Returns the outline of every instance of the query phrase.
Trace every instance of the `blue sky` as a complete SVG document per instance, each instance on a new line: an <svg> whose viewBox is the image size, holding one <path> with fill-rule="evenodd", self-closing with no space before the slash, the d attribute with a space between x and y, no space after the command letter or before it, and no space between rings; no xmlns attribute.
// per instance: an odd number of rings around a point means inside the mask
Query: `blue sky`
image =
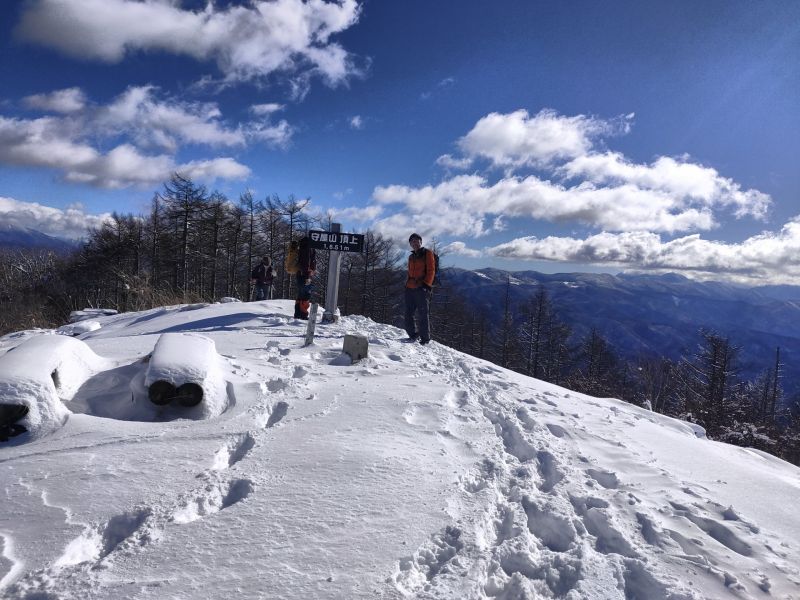
<svg viewBox="0 0 800 600"><path fill-rule="evenodd" d="M310 211L331 214L349 230L375 229L404 243L413 230L444 250L444 264L552 271L605 270L677 271L689 276L755 283L797 283L800 264L800 3L793 1L555 2L509 1L490 4L481 1L287 0L212 3L172 0L8 0L0 5L0 221L73 238L112 211L140 213L175 169L235 199L248 188L260 199L268 195L310 197Z"/></svg>

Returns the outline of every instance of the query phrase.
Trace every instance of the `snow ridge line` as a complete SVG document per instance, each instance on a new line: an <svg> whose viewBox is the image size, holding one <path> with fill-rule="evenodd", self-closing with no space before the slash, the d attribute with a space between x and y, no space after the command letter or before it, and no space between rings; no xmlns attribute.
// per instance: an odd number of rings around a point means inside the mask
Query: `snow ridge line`
<svg viewBox="0 0 800 600"><path fill-rule="evenodd" d="M15 556L14 549L14 539L8 534L0 531L0 542L2 542L0 556L10 565L7 569L5 574L0 581L0 592L8 585L17 578L24 568L24 563Z"/></svg>

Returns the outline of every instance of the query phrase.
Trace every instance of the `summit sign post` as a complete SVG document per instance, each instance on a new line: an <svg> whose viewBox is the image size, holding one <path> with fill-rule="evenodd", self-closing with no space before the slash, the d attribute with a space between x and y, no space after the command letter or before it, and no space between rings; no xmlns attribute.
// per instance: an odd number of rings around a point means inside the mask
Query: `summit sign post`
<svg viewBox="0 0 800 600"><path fill-rule="evenodd" d="M342 233L340 223L332 223L329 231L311 230L308 233L311 248L329 250L328 280L325 303L325 309L322 319L323 323L331 323L338 320L338 290L339 286L341 258L344 253L362 253L364 246L364 234Z"/></svg>

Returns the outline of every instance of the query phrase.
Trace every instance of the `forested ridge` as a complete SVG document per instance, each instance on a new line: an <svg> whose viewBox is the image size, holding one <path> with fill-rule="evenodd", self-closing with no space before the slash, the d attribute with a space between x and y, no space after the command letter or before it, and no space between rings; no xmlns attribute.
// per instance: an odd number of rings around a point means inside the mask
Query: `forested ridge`
<svg viewBox="0 0 800 600"><path fill-rule="evenodd" d="M181 303L212 302L228 296L246 300L250 297L249 271L265 255L278 267L276 298L294 298L293 280L282 269L288 242L309 228L328 229L330 217L309 213L308 200L271 196L261 200L246 192L234 201L176 174L153 196L148 215L116 214L100 228L90 231L79 248L67 256L44 250L0 250L0 335L33 327L49 328L65 324L71 311L90 307L134 311ZM783 394L781 348L764 357L763 371L750 381L739 376L737 359L740 350L730 338L703 328L686 345L695 349L676 361L652 354L624 361L596 328L577 340L543 286L521 305L511 300L509 279L502 312L489 314L470 307L443 276L432 297L433 338L440 343L534 377L594 396L614 397L701 425L712 439L760 449L800 465L800 402ZM360 314L379 322L402 325L406 253L380 234L364 230L364 253L343 255L338 305L343 315ZM327 284L327 252L318 251L315 300L324 303Z"/></svg>

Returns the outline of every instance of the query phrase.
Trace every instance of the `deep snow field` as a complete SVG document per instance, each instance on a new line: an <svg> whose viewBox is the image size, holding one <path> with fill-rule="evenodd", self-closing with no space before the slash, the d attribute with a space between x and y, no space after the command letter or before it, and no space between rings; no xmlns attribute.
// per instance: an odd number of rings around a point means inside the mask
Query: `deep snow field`
<svg viewBox="0 0 800 600"><path fill-rule="evenodd" d="M508 371L433 342L427 346L404 343L404 331L356 316L317 326L314 344L303 347L306 323L293 319L291 301L179 306L93 318L53 331L24 331L0 338L0 404L23 403L31 408L23 423L29 431L0 444L0 597L38 599L499 598L633 599L800 598L800 470L767 454L708 441L697 427L611 399L592 398ZM147 388L158 377L201 380L204 402L194 407L152 404ZM369 356L353 365L341 349L345 333L361 334L369 339Z"/></svg>

